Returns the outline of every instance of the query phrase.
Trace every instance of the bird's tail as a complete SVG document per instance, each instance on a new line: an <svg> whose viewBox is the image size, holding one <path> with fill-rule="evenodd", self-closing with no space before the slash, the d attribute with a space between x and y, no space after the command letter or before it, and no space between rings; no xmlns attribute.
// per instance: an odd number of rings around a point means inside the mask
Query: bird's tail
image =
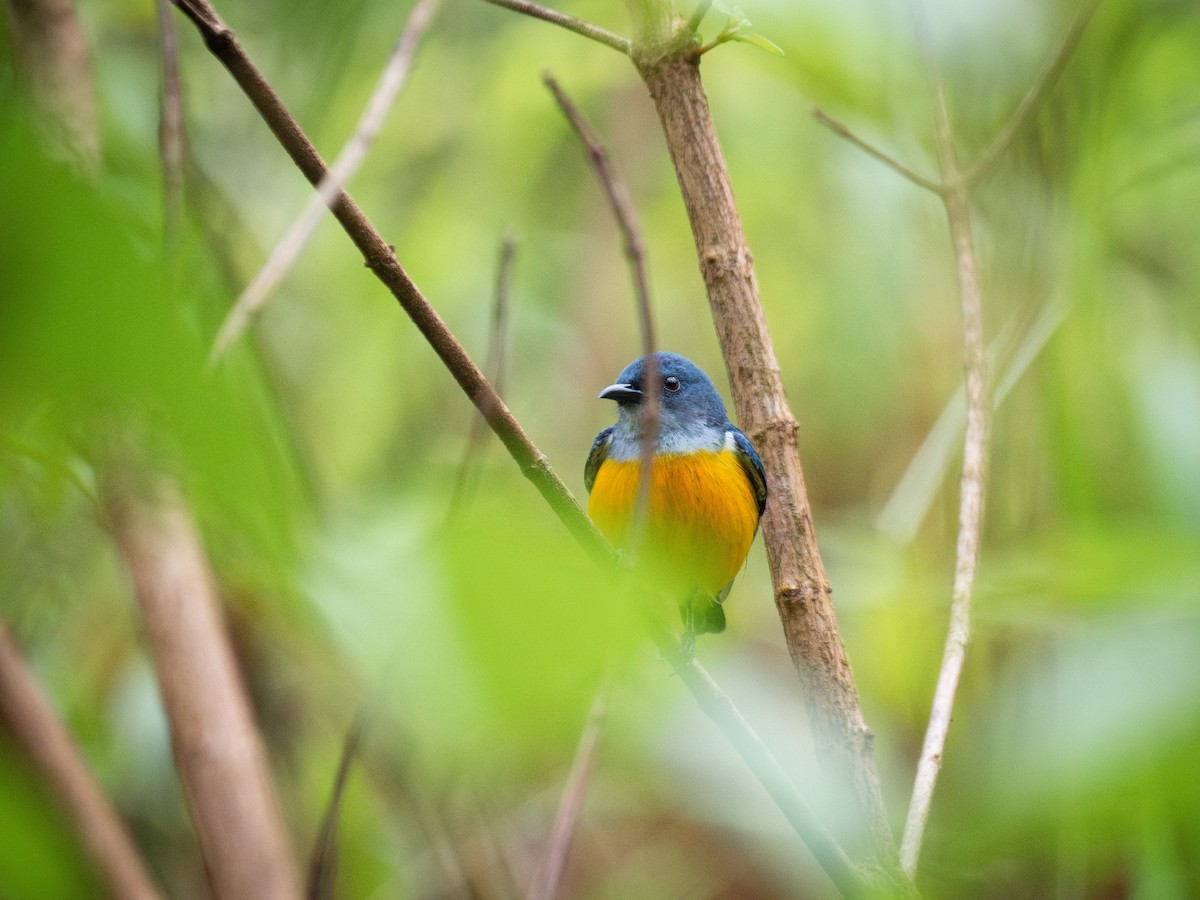
<svg viewBox="0 0 1200 900"><path fill-rule="evenodd" d="M725 631L726 620L722 605L711 593L697 592L682 605L681 610L685 628L693 634L717 633Z"/></svg>

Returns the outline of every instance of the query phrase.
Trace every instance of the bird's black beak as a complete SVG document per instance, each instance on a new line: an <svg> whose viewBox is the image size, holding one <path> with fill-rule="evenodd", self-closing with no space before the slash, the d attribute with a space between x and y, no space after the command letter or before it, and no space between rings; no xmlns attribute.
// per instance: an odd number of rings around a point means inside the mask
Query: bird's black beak
<svg viewBox="0 0 1200 900"><path fill-rule="evenodd" d="M607 387L600 392L599 398L613 400L622 405L639 403L642 397L642 391L631 384L625 383L617 383Z"/></svg>

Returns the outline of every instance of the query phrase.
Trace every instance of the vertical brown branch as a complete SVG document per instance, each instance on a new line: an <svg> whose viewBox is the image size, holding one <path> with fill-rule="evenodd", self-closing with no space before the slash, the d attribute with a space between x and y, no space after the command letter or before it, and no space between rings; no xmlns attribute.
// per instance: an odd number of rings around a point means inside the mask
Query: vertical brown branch
<svg viewBox="0 0 1200 900"><path fill-rule="evenodd" d="M160 896L121 820L94 779L68 731L57 716L25 662L17 645L5 623L0 622L0 714L43 774L67 811L88 855L112 897L122 900L154 900Z"/></svg>
<svg viewBox="0 0 1200 900"><path fill-rule="evenodd" d="M133 583L170 728L174 753L214 895L221 900L292 900L300 894L282 818L273 791L265 754L225 633L213 578L195 529L176 491L162 480L147 497L111 475L103 490L108 525Z"/></svg>
<svg viewBox="0 0 1200 900"><path fill-rule="evenodd" d="M845 791L857 804L859 828L853 846L869 848L882 861L894 859L894 843L887 821L872 748L873 735L863 718L850 665L840 635L828 583L816 541L796 442L797 424L787 403L759 293L752 260L704 92L692 35L682 32L636 48L635 60L656 106L675 167L693 233L716 329L723 350L739 421L763 457L768 479L769 497L762 525L777 607L789 652L802 680L818 747Z"/></svg>

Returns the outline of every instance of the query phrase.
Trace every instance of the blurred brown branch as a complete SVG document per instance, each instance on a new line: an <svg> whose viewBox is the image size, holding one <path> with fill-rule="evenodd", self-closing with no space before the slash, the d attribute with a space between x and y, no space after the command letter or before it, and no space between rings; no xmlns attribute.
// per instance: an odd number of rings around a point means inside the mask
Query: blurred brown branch
<svg viewBox="0 0 1200 900"><path fill-rule="evenodd" d="M25 661L17 644L5 623L0 622L0 714L27 753L30 759L41 771L67 812L93 865L102 877L111 896L120 900L152 900L161 896L149 874L124 824L97 783L69 733L56 714Z"/></svg>
<svg viewBox="0 0 1200 900"><path fill-rule="evenodd" d="M168 246L172 246L178 238L182 220L185 166L187 159L187 149L182 90L179 71L177 41L169 0L156 0L162 53L161 62L159 145L163 167L164 189L164 233Z"/></svg>
<svg viewBox="0 0 1200 900"><path fill-rule="evenodd" d="M595 696L570 769L548 839L530 888L526 893L526 900L551 900L559 894L571 846L577 826L580 811L589 786L607 710L607 684L602 683Z"/></svg>
<svg viewBox="0 0 1200 900"><path fill-rule="evenodd" d="M129 476L110 472L101 492L106 521L132 580L169 725L175 758L201 848L211 888L217 898L284 900L299 897L299 887L288 840L274 794L265 754L225 631L216 589L199 537L176 489L162 478L147 489L133 484Z"/></svg>
<svg viewBox="0 0 1200 900"><path fill-rule="evenodd" d="M10 0L11 15L9 19L14 54L18 62L18 72L27 80L32 97L41 114L45 126L60 151L80 164L85 171L94 172L100 168L102 150L99 119L91 70L88 39L73 0Z"/></svg>

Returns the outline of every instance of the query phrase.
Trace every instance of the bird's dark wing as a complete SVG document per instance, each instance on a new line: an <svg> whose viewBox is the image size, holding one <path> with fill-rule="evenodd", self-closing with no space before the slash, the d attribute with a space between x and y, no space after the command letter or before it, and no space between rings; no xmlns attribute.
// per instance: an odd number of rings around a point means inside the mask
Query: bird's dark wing
<svg viewBox="0 0 1200 900"><path fill-rule="evenodd" d="M767 497L767 487L766 476L762 461L746 435L735 426L729 425L728 432L733 438L737 457L752 486L760 517L764 511ZM591 462L589 458L589 467Z"/></svg>
<svg viewBox="0 0 1200 900"><path fill-rule="evenodd" d="M598 434L589 453L585 466L584 481L586 489L590 492L594 483L596 475L600 467L607 457L612 444L614 430L615 426L609 426Z"/></svg>

